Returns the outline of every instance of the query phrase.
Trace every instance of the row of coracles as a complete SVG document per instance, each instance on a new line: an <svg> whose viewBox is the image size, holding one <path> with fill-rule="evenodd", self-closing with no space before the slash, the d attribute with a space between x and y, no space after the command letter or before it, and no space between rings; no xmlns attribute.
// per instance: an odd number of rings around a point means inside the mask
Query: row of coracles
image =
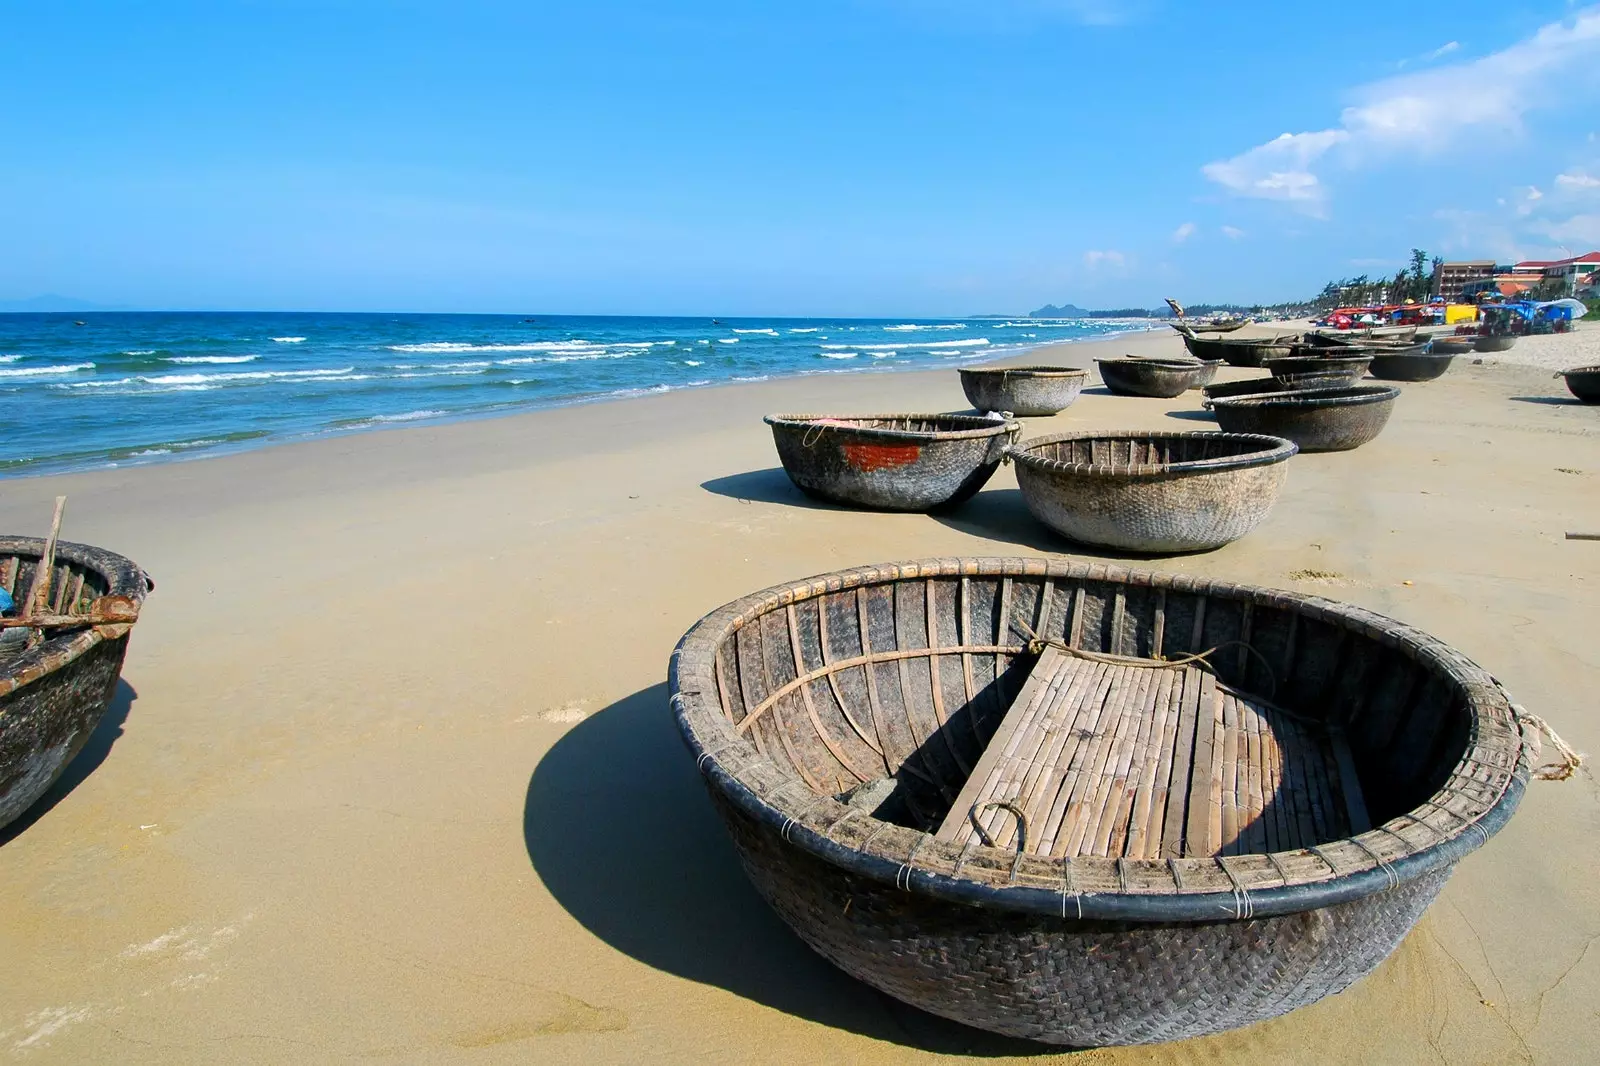
<svg viewBox="0 0 1600 1066"><path fill-rule="evenodd" d="M1053 416L1074 403L1089 378L1085 369L1050 366L962 369L961 385L978 414L894 414L842 417L787 413L767 417L783 467L801 491L832 503L880 510L925 511L954 507L975 496L1004 460L1015 463L1020 491L1032 515L1058 535L1091 547L1146 553L1182 553L1214 549L1248 534L1268 516L1283 487L1289 459L1300 451L1343 451L1371 442L1386 426L1401 390L1386 381L1427 381L1446 373L1455 352L1433 352L1431 342L1396 341L1329 347L1323 339L1204 340L1223 347L1224 358L1130 356L1097 361L1100 378L1110 393L1169 399L1197 389L1222 431L1153 431L1071 432L1022 440L1018 417ZM1212 383L1222 363L1264 368L1268 375L1240 381Z"/></svg>

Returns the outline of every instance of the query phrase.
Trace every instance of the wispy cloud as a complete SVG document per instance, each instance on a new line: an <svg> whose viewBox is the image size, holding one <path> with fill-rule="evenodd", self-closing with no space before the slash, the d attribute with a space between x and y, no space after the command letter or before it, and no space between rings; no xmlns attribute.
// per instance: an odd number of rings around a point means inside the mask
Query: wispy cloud
<svg viewBox="0 0 1600 1066"><path fill-rule="evenodd" d="M898 7L920 13L965 21L975 19L981 23L1002 26L1015 26L1019 21L1030 22L1042 19L1063 20L1094 26L1116 26L1139 21L1149 0L990 0L986 3L976 3L972 0L887 0Z"/></svg>
<svg viewBox="0 0 1600 1066"><path fill-rule="evenodd" d="M1600 179L1583 172L1562 173L1556 176L1555 183L1560 188L1570 190L1595 190L1600 189Z"/></svg>
<svg viewBox="0 0 1600 1066"><path fill-rule="evenodd" d="M1176 228L1172 233L1171 238L1174 243L1180 244L1185 242L1194 235L1197 229L1196 224L1192 222L1185 222Z"/></svg>
<svg viewBox="0 0 1600 1066"><path fill-rule="evenodd" d="M1220 232L1229 239L1236 241L1245 236L1245 231L1230 225L1224 225L1220 227Z"/></svg>
<svg viewBox="0 0 1600 1066"><path fill-rule="evenodd" d="M1404 68L1413 62L1427 63L1436 61L1461 49L1460 42L1452 40L1418 57L1400 60L1397 67Z"/></svg>
<svg viewBox="0 0 1600 1066"><path fill-rule="evenodd" d="M1115 250L1091 250L1084 253L1083 260L1085 267L1092 271L1108 270L1117 271L1125 270L1130 264L1129 258L1125 253Z"/></svg>
<svg viewBox="0 0 1600 1066"><path fill-rule="evenodd" d="M1366 164L1390 154L1435 153L1457 142L1463 135L1487 128L1517 131L1529 110L1570 101L1577 81L1591 82L1600 66L1600 5L1584 8L1569 20L1548 24L1523 41L1478 59L1388 79L1362 87L1354 93L1355 102L1341 113L1339 126L1317 131L1284 135L1228 159L1204 166L1205 177L1241 197L1287 202L1311 214L1323 214L1328 191L1316 169L1332 155L1348 166Z"/></svg>

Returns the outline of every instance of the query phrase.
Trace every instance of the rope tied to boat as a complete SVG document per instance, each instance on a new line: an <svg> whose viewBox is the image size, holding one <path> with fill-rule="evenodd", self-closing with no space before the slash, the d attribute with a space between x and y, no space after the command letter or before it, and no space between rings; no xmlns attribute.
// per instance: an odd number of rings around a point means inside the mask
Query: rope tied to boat
<svg viewBox="0 0 1600 1066"><path fill-rule="evenodd" d="M1039 637L1025 622L1016 622L1028 636L1027 651L1035 657L1050 647L1087 661L1154 669L1172 669L1196 664L1216 677L1216 670L1209 657L1229 647L1240 647L1252 654L1262 665L1271 688L1268 698L1276 695L1277 680L1271 664L1260 651L1247 642L1238 640L1226 641L1204 651L1169 659L1165 657L1147 658L1092 651L1074 647L1060 639ZM1299 719L1303 717L1276 707L1272 708Z"/></svg>
<svg viewBox="0 0 1600 1066"><path fill-rule="evenodd" d="M1529 750L1530 764L1535 767L1533 776L1538 780L1557 781L1570 779L1585 763L1585 756L1574 749L1554 730L1546 720L1521 706L1513 703L1511 708L1518 723L1529 728L1524 730L1525 743ZM1558 764L1540 765L1543 753L1541 736L1546 737L1560 758Z"/></svg>

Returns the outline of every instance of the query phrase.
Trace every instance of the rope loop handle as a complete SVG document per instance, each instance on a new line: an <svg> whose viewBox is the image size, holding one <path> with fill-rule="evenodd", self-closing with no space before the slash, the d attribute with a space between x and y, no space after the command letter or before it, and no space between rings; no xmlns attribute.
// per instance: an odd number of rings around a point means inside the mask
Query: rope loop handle
<svg viewBox="0 0 1600 1066"><path fill-rule="evenodd" d="M1530 712L1520 705L1512 703L1511 708L1523 732L1524 744L1528 751L1530 765L1534 767L1534 777L1539 780L1558 781L1570 779L1584 764L1585 756L1574 749L1541 717ZM1559 757L1559 762L1541 765L1543 750L1541 736L1547 738Z"/></svg>
<svg viewBox="0 0 1600 1066"><path fill-rule="evenodd" d="M1008 801L990 801L973 804L969 811L969 820L976 834L984 845L990 847L998 846L979 820L981 815L991 809L1002 809L1013 815L1017 822L1017 840L1016 849L1019 856L1025 853L1027 844L1028 826L1026 815L1017 805Z"/></svg>

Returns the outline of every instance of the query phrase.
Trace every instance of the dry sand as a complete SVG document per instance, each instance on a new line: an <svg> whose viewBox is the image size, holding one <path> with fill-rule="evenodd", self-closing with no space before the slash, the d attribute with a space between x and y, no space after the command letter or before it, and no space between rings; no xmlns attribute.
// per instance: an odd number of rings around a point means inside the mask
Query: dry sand
<svg viewBox="0 0 1600 1066"><path fill-rule="evenodd" d="M900 1062L949 1056L1043 1058L1050 1050L992 1038L907 1009L834 971L789 934L747 885L670 723L661 682L673 642L701 613L752 589L846 565L929 555L1068 551L1026 516L1008 468L962 511L944 518L857 513L807 505L781 474L760 415L771 410L933 410L963 407L954 372L813 377L285 446L220 459L0 483L0 530L40 531L56 492L69 492L68 535L130 554L156 577L111 716L60 787L9 833L0 860L0 1054L28 1062ZM1600 543L1563 541L1564 530L1600 530L1600 409L1575 406L1546 372L1462 361L1442 381L1408 386L1385 435L1356 453L1296 457L1286 495L1263 528L1222 551L1150 565L1333 595L1415 623L1473 655L1581 750L1600 750ZM1462 864L1442 897L1390 961L1347 993L1246 1031L1154 1049L1085 1052L1075 1062L1561 1063L1600 1060L1600 789L1589 774L1563 784L1535 784L1509 828ZM1076 427L1206 427L1196 402L1116 398L1092 390L1062 417L1031 421L1030 432ZM1110 350L1173 351L1165 332L1057 352L1077 361Z"/></svg>

